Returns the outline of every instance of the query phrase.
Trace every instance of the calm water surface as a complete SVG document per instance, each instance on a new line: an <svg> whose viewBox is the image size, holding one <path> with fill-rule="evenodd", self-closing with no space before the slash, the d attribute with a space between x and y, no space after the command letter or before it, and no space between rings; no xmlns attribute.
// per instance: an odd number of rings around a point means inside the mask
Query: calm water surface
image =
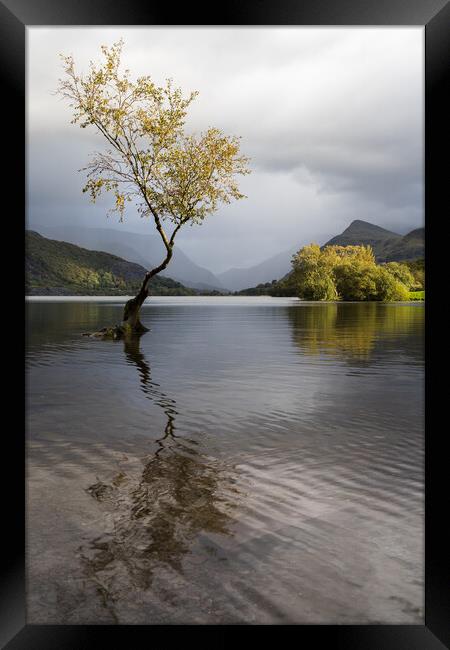
<svg viewBox="0 0 450 650"><path fill-rule="evenodd" d="M152 330L133 342L103 342L80 335L120 321L124 298L33 299L27 302L28 489L27 508L28 623L423 623L424 308L422 304L323 304L271 298L150 298L144 306L141 320Z"/></svg>

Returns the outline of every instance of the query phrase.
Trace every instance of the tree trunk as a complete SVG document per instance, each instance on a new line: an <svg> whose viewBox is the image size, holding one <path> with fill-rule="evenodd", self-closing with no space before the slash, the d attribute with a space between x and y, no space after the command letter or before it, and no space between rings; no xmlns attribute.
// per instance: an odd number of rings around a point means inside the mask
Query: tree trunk
<svg viewBox="0 0 450 650"><path fill-rule="evenodd" d="M122 326L126 331L136 333L142 333L149 330L140 322L140 310L143 303L148 296L148 291L144 283L144 285L136 296L125 303Z"/></svg>
<svg viewBox="0 0 450 650"><path fill-rule="evenodd" d="M142 305L149 294L148 289L148 284L151 278L164 270L172 257L173 239L173 234L171 240L167 245L167 254L165 260L157 267L146 273L143 282L139 291L135 297L131 299L125 304L122 324L111 327L105 327L97 332L92 333L88 332L82 334L88 336L104 339L112 339L114 340L121 339L129 335L140 334L149 331L140 321L140 310Z"/></svg>
<svg viewBox="0 0 450 650"><path fill-rule="evenodd" d="M169 242L163 232L163 239L166 244L167 252L166 257L162 263L157 267L146 273L142 284L140 290L136 296L125 304L122 326L124 332L133 333L141 333L149 331L140 321L140 309L143 303L148 296L148 284L151 278L158 274L166 268L172 257L173 251L173 239L179 227L173 233ZM162 230L159 226L158 230Z"/></svg>
<svg viewBox="0 0 450 650"><path fill-rule="evenodd" d="M104 327L100 330L96 332L85 332L82 336L87 336L104 339L111 339L115 340L122 339L132 336L137 336L149 331L140 321L140 309L143 303L148 296L147 283L145 280L137 295L125 304L122 324L108 327Z"/></svg>

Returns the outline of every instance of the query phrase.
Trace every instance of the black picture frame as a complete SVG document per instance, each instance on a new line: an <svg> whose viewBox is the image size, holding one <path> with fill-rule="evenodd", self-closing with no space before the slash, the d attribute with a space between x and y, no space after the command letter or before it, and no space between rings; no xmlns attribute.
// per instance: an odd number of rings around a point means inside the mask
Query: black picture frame
<svg viewBox="0 0 450 650"><path fill-rule="evenodd" d="M450 646L450 574L448 558L449 536L445 522L446 478L445 431L446 381L438 377L445 368L446 318L445 303L438 304L437 284L440 260L445 259L445 239L439 235L440 217L444 216L448 179L446 156L446 124L449 108L446 92L448 85L450 6L446 0L307 0L254 0L230 0L221 6L216 17L201 6L142 3L137 0L0 0L0 78L3 109L2 132L12 136L13 145L3 150L3 191L14 200L3 211L9 229L7 249L14 252L13 274L19 288L8 292L17 295L17 307L11 307L8 299L8 320L12 309L18 323L23 309L23 267L19 253L23 248L23 229L25 217L24 177L25 165L25 31L27 26L48 25L353 25L422 25L425 29L425 199L427 262L426 348L425 541L425 625L333 626L238 626L238 639L243 643L254 643L256 631L262 633L266 641L280 642L280 633L293 632L292 641L300 647L313 648L321 645L349 650L432 650ZM56 626L26 625L25 602L25 445L23 420L16 415L21 409L10 402L5 410L11 421L4 431L3 479L3 543L0 603L0 645L11 650L32 649L138 648L141 644L164 648L175 642L187 643L190 634L214 647L227 645L236 631L235 626ZM17 354L16 329L7 321L3 334L13 367L18 370L19 381L11 393L23 395L23 373Z"/></svg>

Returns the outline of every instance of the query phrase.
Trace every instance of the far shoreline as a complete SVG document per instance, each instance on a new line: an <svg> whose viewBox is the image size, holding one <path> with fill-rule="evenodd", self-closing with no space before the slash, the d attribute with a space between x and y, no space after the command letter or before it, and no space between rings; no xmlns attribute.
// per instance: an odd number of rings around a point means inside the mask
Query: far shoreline
<svg viewBox="0 0 450 650"><path fill-rule="evenodd" d="M149 296L145 304L149 304L157 300L161 300L166 301L173 300L190 302L196 300L204 301L206 299L229 300L231 299L240 301L243 299L254 301L265 301L269 302L274 301L298 302L304 304L315 304L319 305L338 304L381 304L408 305L412 303L417 303L421 304L425 302L425 298L421 299L405 301L346 301L342 300L330 301L321 300L317 301L306 300L293 296L277 296L259 295L255 296L243 295L233 295L228 295L161 295ZM96 301L106 302L110 301L119 302L125 302L134 297L130 295L63 295L56 294L31 295L26 294L24 299L28 302L52 302L59 301L63 302L92 301Z"/></svg>

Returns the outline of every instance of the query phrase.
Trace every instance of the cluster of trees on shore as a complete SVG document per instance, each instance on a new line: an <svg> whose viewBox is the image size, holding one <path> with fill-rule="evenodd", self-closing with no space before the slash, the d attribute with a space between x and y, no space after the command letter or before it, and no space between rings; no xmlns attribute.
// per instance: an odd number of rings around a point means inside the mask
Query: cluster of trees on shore
<svg viewBox="0 0 450 650"><path fill-rule="evenodd" d="M292 259L293 272L296 279L298 297L308 300L337 300L362 301L366 300L385 301L409 300L409 293L414 284L414 278L408 267L395 261L378 266L371 246L328 246L322 249L316 244L311 244L302 248Z"/></svg>
<svg viewBox="0 0 450 650"><path fill-rule="evenodd" d="M350 301L399 301L411 299L411 292L421 292L424 288L424 259L407 262L392 262L377 264L373 251L370 246L356 245L343 246L333 245L322 249L316 244L310 244L298 251L292 258L292 272L282 280L264 284L241 293L249 295L293 296L312 301L322 300L329 301L339 300Z"/></svg>

